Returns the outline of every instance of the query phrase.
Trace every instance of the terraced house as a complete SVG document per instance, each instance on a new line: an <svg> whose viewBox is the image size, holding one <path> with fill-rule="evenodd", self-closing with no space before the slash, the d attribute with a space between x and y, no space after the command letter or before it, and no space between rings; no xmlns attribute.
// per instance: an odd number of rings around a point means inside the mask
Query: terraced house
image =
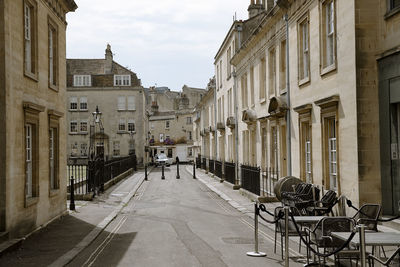
<svg viewBox="0 0 400 267"><path fill-rule="evenodd" d="M215 102L218 123L237 106L238 110L236 115L238 134L237 148L239 164L262 167L262 171L273 170L275 178L293 175L302 179L336 191L357 203L376 202L383 204L385 214L397 214L400 188L400 178L398 170L398 95L400 91L399 75L400 27L400 2L395 0L364 1L332 0L298 0L258 1L250 0L248 20L234 22L215 59L217 82L217 96ZM231 130L220 127L218 143L219 151L223 151L224 137ZM236 95L236 100L230 101L229 92L231 85ZM229 50L235 40L235 49Z"/></svg>
<svg viewBox="0 0 400 267"><path fill-rule="evenodd" d="M67 59L67 111L68 134L67 145L68 160L86 162L91 156L102 154L107 158L116 158L135 153L140 164L144 159L145 127L145 90L135 73L114 61L111 46L107 45L104 59ZM102 131L98 126L93 115L96 109L101 113Z"/></svg>
<svg viewBox="0 0 400 267"><path fill-rule="evenodd" d="M65 132L66 69L65 65L66 45L67 13L75 10L77 6L73 0L5 0L0 2L0 164L0 238L14 238L28 233L45 224L66 212L66 184L65 173L66 167Z"/></svg>

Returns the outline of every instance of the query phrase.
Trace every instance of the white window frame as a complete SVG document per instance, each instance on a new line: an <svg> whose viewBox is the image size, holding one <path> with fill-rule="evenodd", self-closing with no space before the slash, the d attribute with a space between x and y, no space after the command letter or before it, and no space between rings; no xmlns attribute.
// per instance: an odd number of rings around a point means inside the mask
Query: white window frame
<svg viewBox="0 0 400 267"><path fill-rule="evenodd" d="M326 21L326 37L326 55L325 53L326 61L326 67L330 66L330 65L334 64L334 45L335 39L334 41L335 29L335 16L334 12L335 10L334 5L334 1L332 0L330 2L326 3L325 7Z"/></svg>
<svg viewBox="0 0 400 267"><path fill-rule="evenodd" d="M136 108L135 97L133 96L128 96L127 99L128 104L127 106L129 111L133 111L137 109Z"/></svg>
<svg viewBox="0 0 400 267"><path fill-rule="evenodd" d="M311 152L311 140L306 140L305 143L305 166L306 182L311 183L312 181L312 169Z"/></svg>
<svg viewBox="0 0 400 267"><path fill-rule="evenodd" d="M114 86L131 86L131 75L114 75Z"/></svg>
<svg viewBox="0 0 400 267"><path fill-rule="evenodd" d="M56 181L55 182L56 175L55 171L54 152L55 147L54 138L55 129L54 128L50 128L49 133L49 155L50 181L50 187L52 190L55 189Z"/></svg>
<svg viewBox="0 0 400 267"><path fill-rule="evenodd" d="M78 110L78 98L76 97L70 97L69 102L69 110L72 111Z"/></svg>
<svg viewBox="0 0 400 267"><path fill-rule="evenodd" d="M328 146L329 152L328 150L329 156L329 170L330 184L330 188L334 190L338 190L337 177L337 139L336 137L332 137L328 139Z"/></svg>
<svg viewBox="0 0 400 267"><path fill-rule="evenodd" d="M87 133L88 131L88 121L86 120L81 120L79 124L79 132L83 133ZM86 125L86 131L81 129L83 128L82 127L85 123Z"/></svg>
<svg viewBox="0 0 400 267"><path fill-rule="evenodd" d="M118 127L118 131L122 132L126 131L126 120L124 119L120 119L119 122Z"/></svg>
<svg viewBox="0 0 400 267"><path fill-rule="evenodd" d="M79 109L83 111L87 111L88 110L87 97L80 97L79 102Z"/></svg>
<svg viewBox="0 0 400 267"><path fill-rule="evenodd" d="M113 156L115 157L119 157L120 155L120 141L113 141Z"/></svg>
<svg viewBox="0 0 400 267"><path fill-rule="evenodd" d="M33 33L33 24L32 20L34 20L34 7L29 4L29 2L25 2L24 5L24 46L25 52L24 50L25 56L24 54L25 66L25 71L32 74L35 70L31 67L34 67L33 62L33 53L34 47L32 35Z"/></svg>
<svg viewBox="0 0 400 267"><path fill-rule="evenodd" d="M83 157L88 157L88 147L87 143L81 143L80 150L80 156Z"/></svg>
<svg viewBox="0 0 400 267"><path fill-rule="evenodd" d="M120 96L118 97L118 101L117 105L118 111L122 111L126 110L126 97L124 96Z"/></svg>
<svg viewBox="0 0 400 267"><path fill-rule="evenodd" d="M77 157L78 155L78 144L79 143L75 142L71 144L71 157Z"/></svg>
<svg viewBox="0 0 400 267"><path fill-rule="evenodd" d="M135 122L133 119L129 119L128 122L128 131L130 132L134 132L136 131L136 127ZM132 127L131 127L133 124L133 130L131 129Z"/></svg>
<svg viewBox="0 0 400 267"><path fill-rule="evenodd" d="M73 83L75 87L86 87L91 86L91 75L74 75L73 78L74 79Z"/></svg>
<svg viewBox="0 0 400 267"><path fill-rule="evenodd" d="M164 141L164 134L162 133L160 133L160 142L163 143Z"/></svg>
<svg viewBox="0 0 400 267"><path fill-rule="evenodd" d="M30 198L33 197L33 171L32 152L32 145L33 139L32 134L32 128L33 128L31 124L25 124L25 129L26 147L25 151L26 155L26 198Z"/></svg>
<svg viewBox="0 0 400 267"><path fill-rule="evenodd" d="M69 132L72 134L78 133L78 122L75 120L71 121L70 120L70 125ZM75 126L75 131L71 131L73 130L73 123Z"/></svg>

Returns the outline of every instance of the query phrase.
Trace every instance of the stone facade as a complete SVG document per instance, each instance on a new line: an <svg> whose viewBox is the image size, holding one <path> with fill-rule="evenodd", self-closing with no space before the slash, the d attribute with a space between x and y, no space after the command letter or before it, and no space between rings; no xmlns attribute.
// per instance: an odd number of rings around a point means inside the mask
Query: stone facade
<svg viewBox="0 0 400 267"><path fill-rule="evenodd" d="M239 110L237 115L239 163L276 169L280 178L291 174L309 182L337 191L339 195L344 195L359 205L368 202L383 203L385 213L390 214L398 211L399 190L398 186L400 178L390 173L397 172L398 142L389 138L397 132L397 101L396 95L399 88L398 56L399 52L399 7L396 1L386 0L374 1L318 0L286 1L250 1L248 20L235 22L222 44L215 61L217 84L216 100L217 114L226 114L227 105L217 103L231 86L225 76L226 64L232 63L234 81L233 88L237 85L236 106ZM235 33L239 41L230 61L225 54ZM287 13L288 19L289 39L286 38L286 22L282 19ZM250 8L254 4L262 4L263 10ZM218 140L219 151L226 141ZM288 85L290 89L290 102L287 98ZM290 73L287 81L287 69Z"/></svg>
<svg viewBox="0 0 400 267"><path fill-rule="evenodd" d="M194 153L193 149L194 135L192 118L193 114L193 110L196 105L202 98L205 93L205 89L193 88L184 85L181 92L174 92L165 87L159 88L152 87L148 91L148 104L147 108L148 112L150 157L151 161L156 154L163 153L174 160L178 155L181 161L190 161L194 159Z"/></svg>
<svg viewBox="0 0 400 267"><path fill-rule="evenodd" d="M0 232L7 232L11 238L25 235L66 212L67 185L66 174L66 151L65 108L66 92L65 42L66 25L65 16L67 12L74 11L77 7L73 0L38 1L34 0L15 1L6 0L0 2L0 156Z"/></svg>
<svg viewBox="0 0 400 267"><path fill-rule="evenodd" d="M130 153L136 152L139 164L144 161L145 125L146 116L144 112L145 106L145 91L135 73L113 61L112 48L108 45L106 50L105 59L67 59L67 110L68 133L67 148L68 158L72 160L86 160L95 153L95 149L103 143L104 155L107 158L126 156ZM95 138L93 125L97 125L95 130L99 133L99 127L94 121L93 113L97 107L102 114L101 118L104 134Z"/></svg>

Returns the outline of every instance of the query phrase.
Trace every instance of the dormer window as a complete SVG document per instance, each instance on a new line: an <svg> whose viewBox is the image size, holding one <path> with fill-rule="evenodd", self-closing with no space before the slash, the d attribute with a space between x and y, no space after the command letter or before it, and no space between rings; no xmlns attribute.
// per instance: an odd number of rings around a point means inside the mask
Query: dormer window
<svg viewBox="0 0 400 267"><path fill-rule="evenodd" d="M130 86L131 84L131 76L129 75L114 75L114 86Z"/></svg>
<svg viewBox="0 0 400 267"><path fill-rule="evenodd" d="M74 86L77 87L91 86L91 75L74 75Z"/></svg>

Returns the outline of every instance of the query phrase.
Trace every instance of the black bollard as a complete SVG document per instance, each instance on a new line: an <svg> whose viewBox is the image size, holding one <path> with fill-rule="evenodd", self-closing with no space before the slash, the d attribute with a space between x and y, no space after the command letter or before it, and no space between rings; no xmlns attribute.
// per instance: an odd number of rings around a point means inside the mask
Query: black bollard
<svg viewBox="0 0 400 267"><path fill-rule="evenodd" d="M193 162L193 179L196 179L196 164L197 163Z"/></svg>
<svg viewBox="0 0 400 267"><path fill-rule="evenodd" d="M164 163L162 166L162 174L161 179L164 180L165 179L164 170Z"/></svg>
<svg viewBox="0 0 400 267"><path fill-rule="evenodd" d="M146 182L148 179L147 168L147 164L145 164L145 178Z"/></svg>
<svg viewBox="0 0 400 267"><path fill-rule="evenodd" d="M75 206L74 193L74 180L73 176L71 176L70 183L70 210L75 210Z"/></svg>
<svg viewBox="0 0 400 267"><path fill-rule="evenodd" d="M179 160L176 164L177 166L177 170L176 179L180 179L179 168Z"/></svg>

